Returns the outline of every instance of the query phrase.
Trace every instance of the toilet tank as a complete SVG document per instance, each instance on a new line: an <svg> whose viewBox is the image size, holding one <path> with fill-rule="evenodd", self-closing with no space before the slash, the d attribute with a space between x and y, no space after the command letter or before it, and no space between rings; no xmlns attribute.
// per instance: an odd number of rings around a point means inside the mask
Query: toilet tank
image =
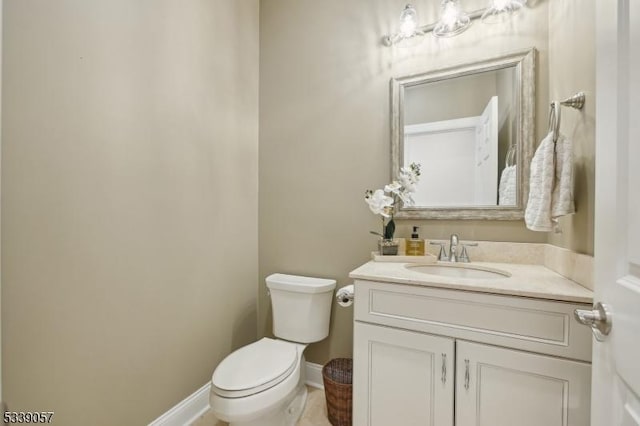
<svg viewBox="0 0 640 426"><path fill-rule="evenodd" d="M320 341L327 337L329 332L329 326L333 294L336 284L336 280L281 274L277 273L266 277L266 283L270 293L273 315L273 332L276 337L286 340L301 343L308 343Z"/></svg>

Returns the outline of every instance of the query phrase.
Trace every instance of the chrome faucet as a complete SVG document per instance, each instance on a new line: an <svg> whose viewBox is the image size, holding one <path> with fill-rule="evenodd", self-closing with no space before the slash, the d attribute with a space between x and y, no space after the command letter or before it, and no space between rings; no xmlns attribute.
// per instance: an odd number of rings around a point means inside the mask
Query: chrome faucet
<svg viewBox="0 0 640 426"><path fill-rule="evenodd" d="M478 246L478 243L460 243L458 234L453 233L450 237L450 241L449 254L447 254L445 247L447 243L437 242L430 242L431 245L435 245L440 246L438 261L450 262L455 263L460 262L465 263L469 263L470 259L466 247ZM462 248L459 255L458 253L458 246L461 244Z"/></svg>
<svg viewBox="0 0 640 426"><path fill-rule="evenodd" d="M439 252L437 259L439 261L447 261L449 260L445 249L445 243L439 242L432 242L434 241L430 242L430 245L435 245L440 247Z"/></svg>
<svg viewBox="0 0 640 426"><path fill-rule="evenodd" d="M451 234L450 238L450 242L449 261L454 263L458 261L457 248L459 243L459 239L458 235L454 233L455 234Z"/></svg>
<svg viewBox="0 0 640 426"><path fill-rule="evenodd" d="M467 247L477 247L479 243L462 243L462 249L460 254L458 257L458 262L467 263L471 262L467 251Z"/></svg>

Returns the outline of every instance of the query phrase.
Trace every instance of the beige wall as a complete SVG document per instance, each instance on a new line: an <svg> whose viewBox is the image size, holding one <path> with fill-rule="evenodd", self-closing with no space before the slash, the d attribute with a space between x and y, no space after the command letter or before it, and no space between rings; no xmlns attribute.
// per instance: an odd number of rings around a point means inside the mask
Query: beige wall
<svg viewBox="0 0 640 426"><path fill-rule="evenodd" d="M4 397L10 410L55 410L54 425L140 425L148 423L211 379L213 367L233 349L256 339L258 84L258 1L82 0L5 0L4 37L2 164L2 327Z"/></svg>
<svg viewBox="0 0 640 426"><path fill-rule="evenodd" d="M561 234L549 234L549 242L581 253L594 254L595 137L595 0L554 0L549 2L549 53L550 93L551 99L561 100L579 91L586 92L586 102L582 112L563 106L561 117L561 130L564 135L572 139L574 146L574 159L576 214L560 219Z"/></svg>
<svg viewBox="0 0 640 426"><path fill-rule="evenodd" d="M409 125L456 119L467 117L480 116L493 96L497 94L497 77L500 71L496 71L464 76L453 79L445 80L407 87L404 91L404 125Z"/></svg>
<svg viewBox="0 0 640 426"><path fill-rule="evenodd" d="M2 316L1 301L2 266L0 261L0 401L4 401L2 389L2 352L1 348L2 334L1 320ZM3 4L5 2L0 1L0 100L2 97L2 35L2 16L4 7ZM0 165L1 163L2 131L2 120L0 119ZM2 116L2 104L0 101L0 117ZM1 190L1 176L0 179L0 200L2 199ZM1 258L1 253L2 249L0 243L0 260ZM1 207L0 209L0 224L1 222ZM0 227L0 242L2 232ZM4 402L2 408L5 409ZM0 167L0 176L1 174L1 166Z"/></svg>
<svg viewBox="0 0 640 426"><path fill-rule="evenodd" d="M262 279L275 271L336 278L340 286L349 283L348 272L367 260L375 246L375 239L368 230L379 230L379 218L370 213L363 199L364 189L382 187L390 178L389 79L451 64L529 47L538 49L537 133L546 132L548 93L548 1L532 2L531 8L505 27L474 24L466 33L452 39L436 40L429 36L424 43L414 49L392 49L379 45L382 35L396 29L398 16L406 2L399 0L314 1L310 0L270 0L261 3L260 122L260 257L259 332L270 333L270 307ZM546 234L526 231L523 222L441 221L417 221L425 238L444 238L457 231L463 239L545 242ZM334 307L330 338L311 347L306 355L310 361L321 363L332 357L351 354L352 332L352 310ZM424 0L415 2L424 22L434 22L439 2ZM407 236L413 222L402 222L396 235ZM469 9L479 8L487 2L465 2Z"/></svg>

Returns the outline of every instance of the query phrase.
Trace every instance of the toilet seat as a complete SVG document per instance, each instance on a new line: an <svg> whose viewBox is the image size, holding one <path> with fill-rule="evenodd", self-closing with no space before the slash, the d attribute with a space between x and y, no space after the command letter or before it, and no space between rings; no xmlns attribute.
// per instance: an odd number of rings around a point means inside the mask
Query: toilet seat
<svg viewBox="0 0 640 426"><path fill-rule="evenodd" d="M240 398L258 393L275 386L287 378L296 368L299 358L297 345L289 342L267 338L258 341L237 350L225 358L214 371L212 378L212 390L219 396L230 398Z"/></svg>

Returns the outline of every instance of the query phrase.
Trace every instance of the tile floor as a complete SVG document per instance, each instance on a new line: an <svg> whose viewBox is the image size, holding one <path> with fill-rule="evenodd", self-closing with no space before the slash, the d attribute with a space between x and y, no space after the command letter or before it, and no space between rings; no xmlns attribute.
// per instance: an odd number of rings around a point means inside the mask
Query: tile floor
<svg viewBox="0 0 640 426"><path fill-rule="evenodd" d="M300 419L297 424L297 426L331 426L327 418L326 411L326 405L325 401L324 390L311 387L308 387L308 396L305 409ZM211 412L207 412L190 426L227 426L226 422L217 421Z"/></svg>

